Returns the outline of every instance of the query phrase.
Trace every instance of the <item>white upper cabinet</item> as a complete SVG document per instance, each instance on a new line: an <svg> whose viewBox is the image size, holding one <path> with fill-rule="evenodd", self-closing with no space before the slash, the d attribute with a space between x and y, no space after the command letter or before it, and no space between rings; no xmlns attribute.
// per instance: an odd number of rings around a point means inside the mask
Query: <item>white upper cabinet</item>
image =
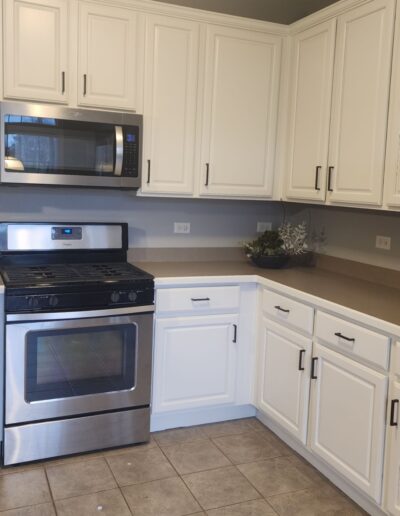
<svg viewBox="0 0 400 516"><path fill-rule="evenodd" d="M139 47L138 36L138 15L132 10L86 2L79 2L78 79L78 105L133 110L138 110L138 72L137 68Z"/></svg>
<svg viewBox="0 0 400 516"><path fill-rule="evenodd" d="M248 30L208 25L206 36L206 54L203 108L203 120L200 189L201 195L220 195L236 197L272 197L273 185L279 92L281 49L281 37Z"/></svg>
<svg viewBox="0 0 400 516"><path fill-rule="evenodd" d="M329 133L334 57L336 20L331 20L294 35L292 46L292 75L291 79L292 87L290 110L291 117L290 128L286 191L286 198L325 201Z"/></svg>
<svg viewBox="0 0 400 516"><path fill-rule="evenodd" d="M395 4L394 0L373 0L338 17L337 34L329 155L328 200L333 203L345 203L371 205L381 205L382 197L388 107Z"/></svg>
<svg viewBox="0 0 400 516"><path fill-rule="evenodd" d="M144 180L142 189L143 193L189 194L193 193L193 177L195 164L196 119L200 24L186 20L160 16L148 16L146 23L146 45L144 99L144 145L143 160Z"/></svg>
<svg viewBox="0 0 400 516"><path fill-rule="evenodd" d="M45 101L63 103L67 103L68 41L68 0L8 0L4 2L4 96L10 98Z"/></svg>

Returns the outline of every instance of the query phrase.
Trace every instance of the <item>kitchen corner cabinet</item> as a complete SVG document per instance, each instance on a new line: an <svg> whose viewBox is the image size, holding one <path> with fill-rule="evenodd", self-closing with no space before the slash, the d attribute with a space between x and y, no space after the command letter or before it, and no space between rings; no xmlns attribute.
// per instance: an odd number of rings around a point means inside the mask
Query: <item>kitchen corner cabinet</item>
<svg viewBox="0 0 400 516"><path fill-rule="evenodd" d="M258 409L273 419L289 432L299 439L302 443L306 445L310 379L309 368L312 349L312 341L262 317L259 337L258 368L258 396L257 405Z"/></svg>
<svg viewBox="0 0 400 516"><path fill-rule="evenodd" d="M133 10L87 2L79 2L78 82L78 104L85 106L134 110L138 110L138 72L139 50L140 46L138 40L138 14Z"/></svg>
<svg viewBox="0 0 400 516"><path fill-rule="evenodd" d="M208 315L202 316L167 318L161 318L156 321L155 328L155 339L153 385L153 401L152 405L153 413L157 413L234 403L236 397L237 333L238 315Z"/></svg>
<svg viewBox="0 0 400 516"><path fill-rule="evenodd" d="M388 416L389 426L387 441L388 452L386 455L387 463L386 478L387 508L390 514L394 516L400 516L400 425L400 413L399 409L400 397L400 383L394 381L392 385L391 394L389 398L389 412Z"/></svg>
<svg viewBox="0 0 400 516"><path fill-rule="evenodd" d="M313 376L311 392L310 435L310 443L312 451L379 504L381 499L387 388L387 377L382 374L362 365L323 346L315 344L313 356Z"/></svg>
<svg viewBox="0 0 400 516"><path fill-rule="evenodd" d="M190 196L193 192L193 174L195 163L196 118L200 24L192 21L163 16L153 16L149 15L146 20L146 48L144 94L144 127L143 178L142 193L186 194Z"/></svg>
<svg viewBox="0 0 400 516"><path fill-rule="evenodd" d="M68 0L8 0L3 2L4 10L4 98L13 98L61 103L67 103L68 99L67 77L68 71Z"/></svg>
<svg viewBox="0 0 400 516"><path fill-rule="evenodd" d="M272 197L273 185L279 92L282 37L248 30L211 25L206 26L205 72L202 123L202 140L200 186L200 195L207 196L258 197Z"/></svg>

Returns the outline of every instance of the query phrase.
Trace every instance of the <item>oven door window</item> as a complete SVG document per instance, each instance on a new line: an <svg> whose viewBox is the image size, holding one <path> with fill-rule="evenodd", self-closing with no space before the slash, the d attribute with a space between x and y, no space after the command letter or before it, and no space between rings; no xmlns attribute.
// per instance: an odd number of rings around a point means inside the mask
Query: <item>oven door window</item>
<svg viewBox="0 0 400 516"><path fill-rule="evenodd" d="M42 331L33 331L28 333L26 339L25 400L31 402L81 396L101 393L121 391L133 389L135 385L135 368L136 358L137 328L134 324L119 325L89 328Z"/></svg>

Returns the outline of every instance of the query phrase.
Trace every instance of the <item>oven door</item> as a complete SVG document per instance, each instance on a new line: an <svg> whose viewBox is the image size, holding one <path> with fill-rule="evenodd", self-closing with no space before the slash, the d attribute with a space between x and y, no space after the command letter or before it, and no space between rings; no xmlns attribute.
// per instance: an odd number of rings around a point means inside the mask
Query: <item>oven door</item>
<svg viewBox="0 0 400 516"><path fill-rule="evenodd" d="M67 312L64 320L55 320L6 324L5 417L6 425L122 409L150 405L153 314L127 315L68 320ZM38 319L46 314L37 314Z"/></svg>

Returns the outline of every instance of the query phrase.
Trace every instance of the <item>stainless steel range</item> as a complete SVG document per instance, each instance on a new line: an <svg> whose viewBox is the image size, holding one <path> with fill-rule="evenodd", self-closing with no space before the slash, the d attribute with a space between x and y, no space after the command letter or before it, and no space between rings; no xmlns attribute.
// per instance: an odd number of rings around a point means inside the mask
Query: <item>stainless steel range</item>
<svg viewBox="0 0 400 516"><path fill-rule="evenodd" d="M153 277L126 262L127 244L127 224L41 224L1 223L0 228L0 270L5 286L5 397L3 463L7 465L146 441L149 437L149 414L151 379L154 284Z"/></svg>

